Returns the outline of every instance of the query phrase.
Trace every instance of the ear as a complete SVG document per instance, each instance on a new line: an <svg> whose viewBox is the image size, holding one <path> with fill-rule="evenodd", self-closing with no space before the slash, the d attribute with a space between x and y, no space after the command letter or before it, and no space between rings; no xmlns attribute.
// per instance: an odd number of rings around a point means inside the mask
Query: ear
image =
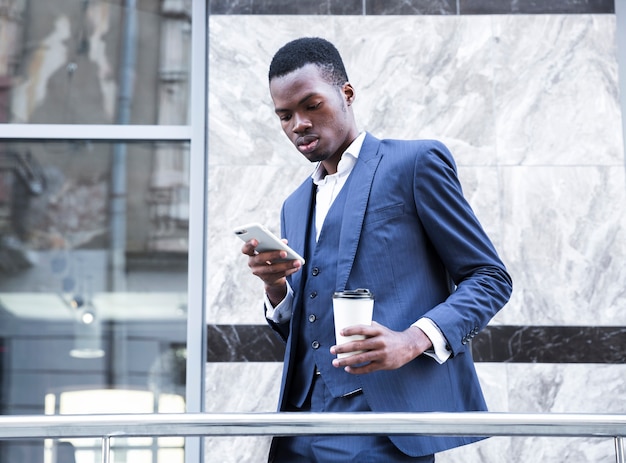
<svg viewBox="0 0 626 463"><path fill-rule="evenodd" d="M350 106L354 101L356 96L356 92L352 86L349 82L347 82L343 85L342 90L342 95L343 95L347 105Z"/></svg>

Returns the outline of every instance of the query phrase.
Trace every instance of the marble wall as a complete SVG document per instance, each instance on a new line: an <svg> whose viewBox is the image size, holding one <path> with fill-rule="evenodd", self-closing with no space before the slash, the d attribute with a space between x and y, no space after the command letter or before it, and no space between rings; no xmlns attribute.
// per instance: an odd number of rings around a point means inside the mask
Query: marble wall
<svg viewBox="0 0 626 463"><path fill-rule="evenodd" d="M244 222L259 221L278 231L280 206L285 196L313 170L282 134L268 93L267 68L274 52L287 41L302 35L322 36L334 42L342 54L357 96L354 108L360 127L380 137L441 139L455 155L465 193L497 247L514 280L514 296L476 343L479 376L492 412L563 412L626 413L626 226L626 176L619 101L616 49L616 17L610 14L491 15L367 15L211 15L209 21L209 146L207 322L210 330L206 385L207 412L275 411L281 369L261 311L262 285L249 272L233 229ZM614 447L611 439L500 437L438 455L437 462L569 462L614 461ZM230 437L206 439L206 462L264 462L268 438Z"/></svg>

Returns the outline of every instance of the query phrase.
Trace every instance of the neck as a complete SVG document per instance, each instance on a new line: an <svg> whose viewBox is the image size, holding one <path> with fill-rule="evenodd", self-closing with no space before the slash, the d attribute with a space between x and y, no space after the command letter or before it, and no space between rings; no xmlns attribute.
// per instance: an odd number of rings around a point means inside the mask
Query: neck
<svg viewBox="0 0 626 463"><path fill-rule="evenodd" d="M324 176L329 175L335 174L337 172L338 162L339 161L335 162L323 161L321 163L325 171Z"/></svg>
<svg viewBox="0 0 626 463"><path fill-rule="evenodd" d="M329 158L321 162L324 168L327 175L331 175L337 172L338 165L341 159L343 154L359 135L359 131L355 129L351 132L351 136L347 138L348 141L343 144L336 154Z"/></svg>

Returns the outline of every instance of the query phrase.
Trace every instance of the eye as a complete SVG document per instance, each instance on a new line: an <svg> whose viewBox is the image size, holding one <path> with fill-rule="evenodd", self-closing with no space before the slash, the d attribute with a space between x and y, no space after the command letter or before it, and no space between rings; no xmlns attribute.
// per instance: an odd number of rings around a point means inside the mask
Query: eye
<svg viewBox="0 0 626 463"><path fill-rule="evenodd" d="M318 109L321 105L323 103L319 102L318 103L311 105L306 108L309 110L314 110Z"/></svg>
<svg viewBox="0 0 626 463"><path fill-rule="evenodd" d="M284 122L288 122L291 118L291 115L287 114L286 114L279 117L280 121Z"/></svg>

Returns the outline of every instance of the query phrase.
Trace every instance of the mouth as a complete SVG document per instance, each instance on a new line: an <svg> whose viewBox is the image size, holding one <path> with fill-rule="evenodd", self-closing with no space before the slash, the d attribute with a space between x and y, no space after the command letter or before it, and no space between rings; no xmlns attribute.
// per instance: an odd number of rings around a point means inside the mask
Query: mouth
<svg viewBox="0 0 626 463"><path fill-rule="evenodd" d="M301 153L306 154L310 153L318 146L319 140L317 136L309 135L305 135L307 136L300 137L296 140L296 144L297 148Z"/></svg>

